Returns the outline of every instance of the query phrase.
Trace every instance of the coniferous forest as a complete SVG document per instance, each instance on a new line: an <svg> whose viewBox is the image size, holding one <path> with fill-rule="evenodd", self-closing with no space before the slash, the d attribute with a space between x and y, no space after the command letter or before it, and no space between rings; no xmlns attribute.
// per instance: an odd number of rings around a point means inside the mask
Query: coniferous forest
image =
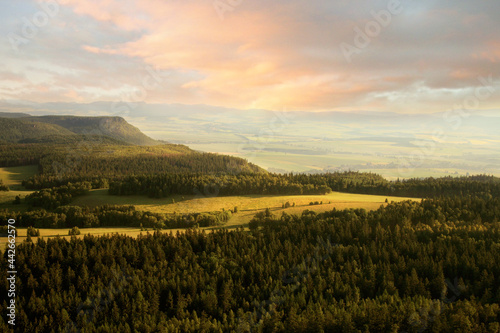
<svg viewBox="0 0 500 333"><path fill-rule="evenodd" d="M219 231L208 233L193 230L175 235L149 234L135 239L124 236L85 237L81 239L51 239L17 245L17 259L19 268L18 307L18 332L154 332L209 331L266 332L420 332L428 331L451 332L498 332L500 319L500 221L499 199L488 196L454 196L411 202L393 203L371 212L361 209L335 210L317 214L306 210L300 216L263 214L253 220L251 230ZM1 270L2 288L7 288L6 272ZM7 267L7 256L3 254L1 267ZM8 331L7 323L2 317L2 329ZM3 299L1 305L3 313L7 304Z"/></svg>
<svg viewBox="0 0 500 333"><path fill-rule="evenodd" d="M242 159L214 154L196 153L180 145L133 146L105 140L92 147L93 138L89 138L91 152L67 155L60 142L34 142L0 146L0 166L37 164L39 172L23 181L23 186L34 191L23 199L24 209L0 209L1 220L15 219L19 228L28 228L28 235L39 236L39 228L70 228L70 235L85 234L85 228L112 227L150 228L136 238L120 235L55 237L24 241L16 245L16 332L500 332L500 178L484 175L455 178L420 178L390 181L376 174L351 171L321 174L276 174L267 172ZM142 195L156 198L210 191L213 196L258 195L323 195L333 191L351 193L423 198L416 201L389 202L372 211L357 209L315 211L313 207L300 213L261 211L250 220L247 228L204 230L199 228L224 226L238 209L207 212L170 214L138 210L132 205L100 205L93 207L73 205L74 199L106 187L110 196ZM1 250L1 268L7 267L12 259L6 248ZM0 294L0 312L7 313L7 292ZM7 269L0 271L1 288L8 291ZM0 318L0 332L12 330L5 315ZM184 231L166 235L161 229L180 228ZM8 191L9 187L1 183L1 190Z"/></svg>

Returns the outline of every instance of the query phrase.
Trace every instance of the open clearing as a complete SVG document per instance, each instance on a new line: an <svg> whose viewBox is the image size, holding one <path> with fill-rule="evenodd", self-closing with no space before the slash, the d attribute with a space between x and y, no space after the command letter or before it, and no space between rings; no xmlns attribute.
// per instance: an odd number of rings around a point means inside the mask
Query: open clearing
<svg viewBox="0 0 500 333"><path fill-rule="evenodd" d="M22 199L27 195L33 192L24 189L22 185L22 180L26 179L34 175L38 172L38 167L35 165L29 165L31 166L12 167L8 167L0 168L0 179L9 187L10 191L0 191L0 209L9 209L17 211L23 211L28 208L25 204L17 205L13 205L12 203L16 196L18 196Z"/></svg>
<svg viewBox="0 0 500 333"><path fill-rule="evenodd" d="M304 210L313 207L329 207L325 209L361 208L370 209L375 209L385 202L386 198L390 201L419 200L421 199L344 193L335 192L325 195L303 195L273 196L267 195L225 196L202 197L202 195L196 196L181 196L177 195L159 199L142 196L116 196L108 195L106 189L92 190L89 195L80 197L73 201L71 205L90 206L97 206L105 204L118 205L131 205L135 206L137 210L161 213L185 213L208 212L216 211L224 209L228 210L237 207L240 212L261 210L266 208L277 209L281 209L282 204L289 202ZM323 202L322 206L309 206L309 202L317 202Z"/></svg>
<svg viewBox="0 0 500 333"><path fill-rule="evenodd" d="M149 229L145 231L141 231L140 228L128 227L111 228L107 227L100 228L81 228L81 234L76 236L69 236L68 233L71 229L67 228L57 229L44 229L40 228L40 237L45 239L50 238L58 237L69 240L71 237L82 238L87 234L98 236L117 234L127 235L135 238L142 234L143 235L152 234L153 230ZM19 228L17 237L16 238L16 244L26 240L27 230L26 228ZM0 237L0 247L3 251L8 240L7 237ZM161 231L164 233L175 233L186 229L169 229ZM32 237L34 243L39 237Z"/></svg>
<svg viewBox="0 0 500 333"><path fill-rule="evenodd" d="M42 238L46 239L50 238L59 237L63 239L69 240L73 237L81 239L86 235L102 236L116 234L124 235L136 238L141 234L145 236L155 232L151 229L147 229L141 232L140 228L130 227L116 227L112 228L108 227L104 227L100 228L80 228L81 234L76 236L69 236L68 233L71 229L67 228L55 229L48 229L40 228L40 237L31 237L33 242L36 242L38 238ZM27 228L19 228L16 240L17 244L24 242L27 237ZM8 243L8 237L0 237L0 250L3 251ZM166 229L161 231L163 233L169 233L174 235L178 232L183 232L187 229ZM208 232L212 232L211 228L202 228Z"/></svg>
<svg viewBox="0 0 500 333"><path fill-rule="evenodd" d="M74 205L85 205L94 206L106 204L125 205L134 205L137 210L161 213L189 213L217 211L223 209L228 210L238 206L238 212L223 226L200 228L209 232L220 228L233 229L242 227L246 228L248 223L257 212L270 208L273 214L279 215L284 211L290 214L300 214L307 209L318 213L334 209L363 208L369 210L374 210L385 204L385 200L397 202L407 200L421 200L413 198L391 197L333 192L327 195L277 196L261 196L255 195L223 197L207 197L185 196L183 201L181 196L176 196L159 199L149 198L142 196L112 196L107 194L107 189L92 190L88 196L80 197L71 204ZM104 228L96 228L80 229L82 234L75 237L82 238L85 234L100 235L117 233L135 237L141 234L146 235L146 231L141 232L140 228L127 227L117 228ZM47 238L59 236L66 239L71 239L68 235L69 229L40 229L41 237ZM26 229L19 229L18 242L24 241L26 237ZM161 232L170 233L182 232L186 229L168 229ZM5 248L7 237L0 237L0 248ZM295 207L281 208L285 202L295 203ZM309 205L310 202L324 202L320 205Z"/></svg>
<svg viewBox="0 0 500 333"><path fill-rule="evenodd" d="M4 184L8 185L11 190L18 190L20 191L24 189L21 185L22 181L38 173L38 167L35 165L31 165L27 166L13 167L8 167L0 168L0 178Z"/></svg>
<svg viewBox="0 0 500 333"><path fill-rule="evenodd" d="M238 213L233 214L232 218L223 226L201 228L209 232L221 228L233 229L241 227L246 228L249 222L256 213L268 208L276 215L280 215L283 210L290 214L300 214L307 209L312 210L318 213L334 209L363 208L369 210L376 209L385 203L386 197L390 201L416 200L420 199L342 193L336 192L324 195L279 196L255 195L223 197L198 195L184 196L177 195L159 199L142 196L115 196L109 195L107 189L91 190L89 195L76 198L70 205L89 206L93 207L106 204L117 205L133 205L137 210L168 214L177 213L187 213L208 212L238 208ZM27 179L37 173L37 166L24 166L0 168L0 178L11 190L7 192L0 192L0 207L18 211L22 211L28 208L25 204L13 205L12 201L18 195L22 198L33 191L25 191L21 184L23 179ZM82 234L75 237L80 238L87 234L100 235L119 233L133 237L153 232L152 230L146 231L131 227L111 228L97 228L81 229ZM48 238L54 237L71 238L68 234L69 229L40 229L41 237ZM20 228L16 241L21 242L26 239L26 229ZM0 237L0 248L4 249L8 237ZM161 232L168 233L182 232L186 229L168 229ZM294 206L285 209L281 206L287 202ZM322 203L321 205L309 205L310 201ZM37 236L31 238L36 241Z"/></svg>

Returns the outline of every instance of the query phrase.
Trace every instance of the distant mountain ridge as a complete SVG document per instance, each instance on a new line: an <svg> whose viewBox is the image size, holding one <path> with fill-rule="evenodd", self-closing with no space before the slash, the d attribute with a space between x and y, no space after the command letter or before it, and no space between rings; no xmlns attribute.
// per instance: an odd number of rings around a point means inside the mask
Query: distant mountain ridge
<svg viewBox="0 0 500 333"><path fill-rule="evenodd" d="M129 144L138 145L157 145L162 143L147 136L134 126L130 124L124 119L120 117L92 117L70 116L31 116L27 114L13 114L9 116L2 112L0 115L0 141L13 143L20 142L29 142L35 140L43 141L48 137L56 137L89 135L96 136L100 135Z"/></svg>
<svg viewBox="0 0 500 333"><path fill-rule="evenodd" d="M82 134L103 135L132 144L141 145L157 145L159 142L145 135L136 127L130 124L124 119L121 117L91 117L69 116L35 116L27 118L40 122L54 124L65 128L77 134Z"/></svg>
<svg viewBox="0 0 500 333"><path fill-rule="evenodd" d="M76 134L58 125L35 122L21 118L0 118L0 140L4 142L10 142L14 143L32 139L39 139L48 136L70 136Z"/></svg>
<svg viewBox="0 0 500 333"><path fill-rule="evenodd" d="M0 112L0 117L7 118L19 118L32 116L30 114L17 112Z"/></svg>

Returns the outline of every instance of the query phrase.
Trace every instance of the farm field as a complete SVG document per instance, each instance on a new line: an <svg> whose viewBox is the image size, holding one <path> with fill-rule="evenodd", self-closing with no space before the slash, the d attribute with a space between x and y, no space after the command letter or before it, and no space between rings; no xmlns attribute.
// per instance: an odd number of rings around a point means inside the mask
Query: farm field
<svg viewBox="0 0 500 333"><path fill-rule="evenodd" d="M234 229L242 227L246 228L249 222L256 213L268 208L276 215L280 215L284 211L290 214L300 214L307 209L318 213L332 209L363 208L369 210L376 209L386 201L419 200L409 198L378 196L333 192L327 195L306 195L296 196L286 195L280 196L258 195L235 196L227 197L196 195L184 196L176 195L161 199L151 198L144 196L110 196L107 189L97 189L84 196L76 198L70 205L87 206L93 207L106 204L115 205L133 205L137 210L168 214L179 213L193 213L210 212L224 210L233 210L236 206L238 210L225 225L221 226L202 228L209 231L220 228ZM29 178L38 172L37 166L24 166L0 168L0 178L11 190L7 192L0 192L0 208L18 211L24 211L30 207L24 203L16 205L12 203L16 196L24 197L32 192L24 189L21 184L23 179ZM81 229L82 234L75 237L83 237L87 234L100 235L118 233L134 237L148 233L137 228L125 227L103 228L97 228ZM69 229L40 229L41 237L48 238L54 237L71 238L68 234ZM26 240L26 229L19 229L18 242ZM3 236L0 240L0 247L4 249L7 238ZM186 229L169 229L162 232L182 232ZM281 207L287 202L293 206L285 209ZM321 205L310 205L310 202L317 202Z"/></svg>
<svg viewBox="0 0 500 333"><path fill-rule="evenodd" d="M90 206L96 206L105 204L120 205L133 205L138 210L160 213L189 213L217 211L224 209L228 210L238 206L238 212L223 226L200 228L208 232L220 228L233 229L242 227L246 228L249 222L256 213L267 208L274 214L279 216L283 212L300 215L306 209L314 211L318 213L334 209L363 208L369 210L374 210L385 204L385 200L397 202L407 200L421 200L413 198L391 197L333 192L327 195L279 196L259 196L255 195L223 197L209 197L185 196L183 201L181 196L174 196L161 199L157 199L140 196L109 196L106 189L92 190L89 195L80 197L73 201L71 205ZM101 235L118 233L134 237L154 231L141 231L140 228L123 227L105 228L80 228L82 234L75 237L82 238L85 234ZM41 237L49 238L58 236L67 239L71 238L68 234L69 229L40 229ZM21 227L17 239L19 243L26 239L26 229ZM169 229L161 231L165 233L183 232L187 229ZM4 249L7 237L0 237L0 248ZM295 207L281 208L285 202L295 203ZM310 205L309 202L324 202L319 205ZM33 241L38 237L32 237Z"/></svg>
<svg viewBox="0 0 500 333"><path fill-rule="evenodd" d="M92 190L89 195L76 198L71 205L88 206L94 207L100 205L106 204L115 205L131 205L135 206L137 210L148 211L160 213L185 213L208 212L224 209L228 210L238 206L239 212L261 210L267 208L277 208L281 209L282 204L288 202L304 209L308 209L310 202L323 202L323 206L329 206L330 210L335 207L339 209L350 208L357 207L355 208L375 209L385 202L386 198L390 201L421 200L412 198L379 196L373 195L354 194L335 192L325 195L291 195L277 196L257 195L209 197L205 197L202 195L183 196L177 195L159 199L142 196L116 196L108 195L106 189L100 189L98 190Z"/></svg>

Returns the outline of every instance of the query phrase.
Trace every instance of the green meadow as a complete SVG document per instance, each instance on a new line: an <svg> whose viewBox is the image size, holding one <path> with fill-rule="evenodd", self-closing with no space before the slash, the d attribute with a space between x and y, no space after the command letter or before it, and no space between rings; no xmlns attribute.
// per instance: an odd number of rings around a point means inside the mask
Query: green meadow
<svg viewBox="0 0 500 333"><path fill-rule="evenodd" d="M25 204L17 205L12 204L16 196L23 198L27 195L33 192L25 189L22 185L22 180L26 179L34 175L38 172L38 167L34 165L29 166L11 167L0 168L0 179L9 187L10 191L0 191L0 209L10 209L18 211L23 211L28 208Z"/></svg>
<svg viewBox="0 0 500 333"><path fill-rule="evenodd" d="M386 198L388 201L421 200L413 198L393 197L371 195L353 194L335 192L325 195L273 196L262 196L254 195L221 197L173 196L166 198L158 199L141 196L112 196L107 194L107 189L92 190L88 195L75 199L70 205L89 206L95 206L107 204L116 205L133 205L138 210L162 213L190 213L215 211L224 209L229 210L238 207L238 212L233 214L231 219L224 226L200 228L209 232L214 229L223 228L231 229L240 228L247 228L248 223L256 213L269 208L273 214L279 216L283 212L300 215L304 210L311 210L318 213L334 209L363 208L367 210L374 210L385 204ZM99 235L118 233L134 237L153 232L152 230L142 231L138 228L122 227L104 228L95 228L81 229L81 235L73 237L83 237L88 234ZM47 238L54 237L71 238L68 234L69 229L40 229L41 237ZM17 240L23 242L26 238L26 229L20 228ZM184 232L186 229L168 229L161 232L168 233ZM0 246L3 247L6 242L7 238L0 238ZM287 202L296 207L281 208ZM311 202L318 202L320 205L310 205Z"/></svg>
<svg viewBox="0 0 500 333"><path fill-rule="evenodd" d="M370 210L377 209L387 201L419 200L419 199L343 193L335 192L325 195L287 195L273 196L267 195L219 196L208 196L196 195L184 196L176 195L159 199L142 196L117 196L109 195L107 189L92 190L88 195L76 198L70 205L93 207L106 204L115 205L133 205L137 210L168 214L179 213L187 213L210 212L224 210L234 210L237 206L237 212L232 217L222 228L246 228L249 222L256 213L269 208L273 214L279 215L283 212L300 215L305 209L321 212L334 209L359 208ZM0 192L0 209L5 209L17 211L24 211L30 208L24 203L16 205L12 202L18 195L22 198L33 191L28 191L22 187L22 180L35 175L38 171L36 166L0 168L0 178L11 190L7 192ZM87 234L100 235L118 233L134 237L151 232L129 227L104 228L95 228L81 229L82 234L74 237L82 237ZM41 237L47 238L54 237L61 237L69 239L68 233L69 229L40 229ZM20 228L17 241L24 241L26 237L26 229ZM169 229L161 232L183 232L185 229ZM0 242L1 247L7 242L7 237L1 237ZM221 227L202 228L208 232ZM282 208L286 202L290 203L291 207ZM316 202L320 205L309 205Z"/></svg>
<svg viewBox="0 0 500 333"><path fill-rule="evenodd" d="M8 185L11 190L17 190L21 191L25 189L21 186L22 180L23 180L28 178L38 173L38 167L35 165L28 165L30 166L8 167L0 168L0 178L4 184Z"/></svg>

